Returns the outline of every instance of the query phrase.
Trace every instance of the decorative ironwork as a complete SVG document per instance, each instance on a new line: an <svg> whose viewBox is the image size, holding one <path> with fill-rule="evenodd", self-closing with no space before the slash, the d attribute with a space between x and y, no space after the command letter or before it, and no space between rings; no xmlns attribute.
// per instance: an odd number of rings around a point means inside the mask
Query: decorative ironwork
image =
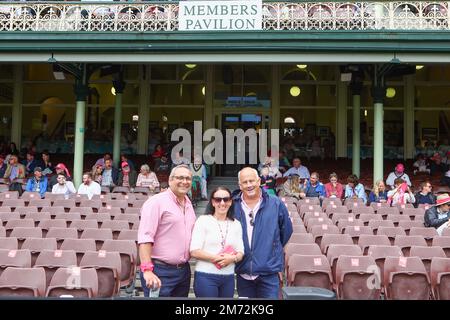
<svg viewBox="0 0 450 320"><path fill-rule="evenodd" d="M391 2L301 2L297 3L273 2L263 2L263 30L294 30L301 31L324 30L449 30L450 21L449 2ZM178 31L178 3L119 3L115 2L98 4L55 2L44 3L40 2L9 3L3 1L0 5L0 31L78 31L125 32L155 32Z"/></svg>

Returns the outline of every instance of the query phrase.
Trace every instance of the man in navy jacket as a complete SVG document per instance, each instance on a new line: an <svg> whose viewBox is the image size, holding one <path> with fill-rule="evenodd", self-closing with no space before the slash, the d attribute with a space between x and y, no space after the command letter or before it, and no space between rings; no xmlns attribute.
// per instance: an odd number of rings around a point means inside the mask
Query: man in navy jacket
<svg viewBox="0 0 450 320"><path fill-rule="evenodd" d="M284 271L284 258L283 249L290 238L293 231L292 224L286 207L280 199L265 192L260 186L260 179L255 169L247 167L241 170L238 175L241 192L235 196L235 218L240 221L243 229L243 239L245 251L244 258L236 267L238 293L240 297L257 298L267 298L278 299L280 286L279 272Z"/></svg>

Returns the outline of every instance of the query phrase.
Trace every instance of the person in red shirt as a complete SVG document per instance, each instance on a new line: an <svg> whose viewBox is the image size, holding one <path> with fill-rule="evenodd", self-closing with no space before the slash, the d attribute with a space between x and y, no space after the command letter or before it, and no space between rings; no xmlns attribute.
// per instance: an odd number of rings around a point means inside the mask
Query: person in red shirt
<svg viewBox="0 0 450 320"><path fill-rule="evenodd" d="M338 182L338 177L336 173L331 173L329 177L329 183L325 184L326 197L329 198L337 198L341 199L343 195L343 188L342 184Z"/></svg>

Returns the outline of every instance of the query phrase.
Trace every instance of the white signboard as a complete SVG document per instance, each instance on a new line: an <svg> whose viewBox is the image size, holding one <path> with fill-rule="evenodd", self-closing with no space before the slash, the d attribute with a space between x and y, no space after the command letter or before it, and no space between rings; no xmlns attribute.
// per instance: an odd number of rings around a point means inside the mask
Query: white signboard
<svg viewBox="0 0 450 320"><path fill-rule="evenodd" d="M251 30L262 30L262 0L256 0L234 1L179 1L179 31L219 31L240 30L244 31Z"/></svg>

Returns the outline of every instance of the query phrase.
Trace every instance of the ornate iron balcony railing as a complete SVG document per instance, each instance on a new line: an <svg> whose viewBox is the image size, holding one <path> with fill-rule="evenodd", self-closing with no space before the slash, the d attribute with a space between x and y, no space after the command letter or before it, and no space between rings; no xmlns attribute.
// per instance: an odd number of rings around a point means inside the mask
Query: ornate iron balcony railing
<svg viewBox="0 0 450 320"><path fill-rule="evenodd" d="M357 31L372 30L449 30L450 22L449 2L424 2L420 1L376 2L263 2L263 30L290 30L301 31L324 30L353 30ZM0 2L0 31L69 31L82 32L86 31L117 32L153 32L178 31L178 12L179 6L177 2L104 2L100 3L72 2L26 2L16 3Z"/></svg>

